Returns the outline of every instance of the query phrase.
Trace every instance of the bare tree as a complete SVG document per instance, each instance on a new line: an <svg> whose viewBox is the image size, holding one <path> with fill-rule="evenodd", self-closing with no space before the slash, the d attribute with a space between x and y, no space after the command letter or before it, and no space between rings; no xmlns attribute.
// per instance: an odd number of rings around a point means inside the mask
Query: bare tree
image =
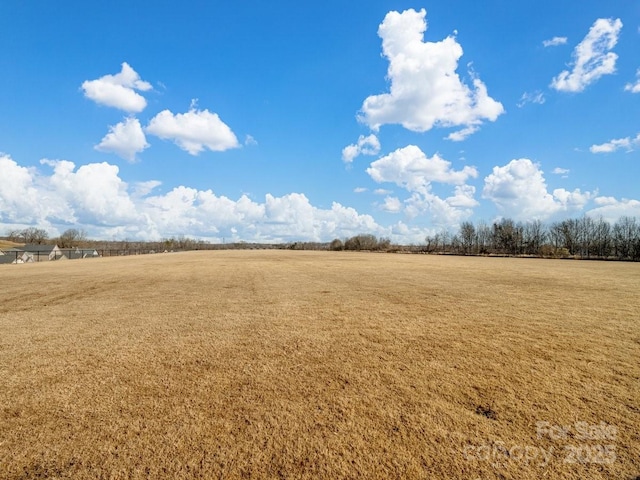
<svg viewBox="0 0 640 480"><path fill-rule="evenodd" d="M80 244L85 242L87 238L87 234L84 230L80 230L73 228L68 229L59 236L58 241L58 246L62 248L69 248L80 245Z"/></svg>
<svg viewBox="0 0 640 480"><path fill-rule="evenodd" d="M491 227L484 222L485 221L480 221L476 229L477 248L477 252L481 254L485 254L489 252L491 241L492 232L491 231Z"/></svg>
<svg viewBox="0 0 640 480"><path fill-rule="evenodd" d="M523 233L524 253L532 255L539 255L541 251L542 245L546 242L547 236L546 230L542 222L538 219L531 222L526 223L523 228Z"/></svg>
<svg viewBox="0 0 640 480"><path fill-rule="evenodd" d="M49 237L49 236L46 230L34 227L29 227L20 231L20 236L25 244L41 244L45 242Z"/></svg>
<svg viewBox="0 0 640 480"><path fill-rule="evenodd" d="M462 253L467 254L473 253L477 253L477 250L475 248L477 239L476 234L476 230L474 226L471 222L465 221L460 225L459 240L461 244Z"/></svg>
<svg viewBox="0 0 640 480"><path fill-rule="evenodd" d="M595 223L591 217L584 215L581 219L577 220L577 234L578 252L581 257L589 258L590 256L595 235Z"/></svg>
<svg viewBox="0 0 640 480"><path fill-rule="evenodd" d="M616 256L621 259L625 259L640 260L640 226L635 217L622 216L616 223L613 228L613 234L614 248Z"/></svg>
<svg viewBox="0 0 640 480"><path fill-rule="evenodd" d="M566 248L570 255L574 255L578 252L579 238L579 220L573 219L568 219L561 222L553 224L551 228L554 238L557 243L555 248Z"/></svg>
<svg viewBox="0 0 640 480"><path fill-rule="evenodd" d="M606 258L610 256L612 248L611 227L609 223L600 216L599 218L594 221L594 243L592 247L592 254L600 258Z"/></svg>
<svg viewBox="0 0 640 480"><path fill-rule="evenodd" d="M494 248L502 253L504 253L516 255L521 253L522 241L522 231L523 227L519 224L515 224L513 220L506 218L493 224L493 242Z"/></svg>
<svg viewBox="0 0 640 480"><path fill-rule="evenodd" d="M20 230L14 229L13 230L9 230L7 233L7 237L9 241L15 242L19 242L20 241L22 237L22 233Z"/></svg>
<svg viewBox="0 0 640 480"><path fill-rule="evenodd" d="M426 236L425 239L426 247L425 245L426 252L432 253L435 248L434 245L435 241L434 237L430 236Z"/></svg>

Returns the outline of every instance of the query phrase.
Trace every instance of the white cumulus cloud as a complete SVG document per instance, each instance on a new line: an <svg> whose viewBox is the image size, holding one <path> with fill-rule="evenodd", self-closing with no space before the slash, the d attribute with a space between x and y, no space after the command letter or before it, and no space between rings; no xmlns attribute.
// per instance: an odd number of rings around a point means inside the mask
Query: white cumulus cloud
<svg viewBox="0 0 640 480"><path fill-rule="evenodd" d="M564 70L552 80L551 87L559 91L570 92L580 92L603 76L615 72L618 55L611 51L617 43L619 35L623 25L620 19L604 19L597 19L584 39L576 47L573 53L573 71Z"/></svg>
<svg viewBox="0 0 640 480"><path fill-rule="evenodd" d="M431 182L435 182L458 185L463 185L470 177L477 178L477 171L474 167L466 166L461 170L453 170L450 162L442 158L437 153L429 159L419 147L413 145L399 149L373 162L366 172L378 183L387 182L396 184L410 191L420 191L425 192Z"/></svg>
<svg viewBox="0 0 640 480"><path fill-rule="evenodd" d="M187 113L174 115L170 110L165 110L154 116L146 128L146 132L160 138L174 141L179 147L192 155L197 155L205 149L213 151L223 151L241 146L231 128L222 121L216 113L212 113L207 110L198 110L192 107Z"/></svg>
<svg viewBox="0 0 640 480"><path fill-rule="evenodd" d="M640 70L639 68L636 72L636 79L634 83L627 83L625 86L625 91L628 91L632 93L640 93Z"/></svg>
<svg viewBox="0 0 640 480"><path fill-rule="evenodd" d="M72 161L62 160L51 160L45 159L40 162L53 168L53 174L43 180L56 208L51 214L51 220L62 219L70 223L83 223L114 226L123 223L133 223L140 220L133 201L129 193L127 184L119 176L119 168L106 162L83 165L76 169L76 165Z"/></svg>
<svg viewBox="0 0 640 480"><path fill-rule="evenodd" d="M452 229L456 228L461 222L469 218L473 213L472 208L461 208L458 195L444 199L430 192L413 192L410 197L405 202L405 213L409 218L413 218L429 214L433 225L439 228ZM467 199L462 203L467 203L471 206L477 205L476 201L472 199ZM463 194L476 192L472 186L468 192L458 192Z"/></svg>
<svg viewBox="0 0 640 480"><path fill-rule="evenodd" d="M345 163L352 163L355 158L360 155L377 155L380 151L381 146L379 140L376 135L372 134L368 136L360 135L358 139L357 143L346 146L342 151L342 158Z"/></svg>
<svg viewBox="0 0 640 480"><path fill-rule="evenodd" d="M371 163L367 171L373 180L379 183L387 182L396 184L411 193L410 197L404 201L404 213L411 218L428 214L436 225L447 228L456 226L461 221L471 216L473 212L472 208L478 204L474 198L475 188L464 183L469 179L477 177L477 171L474 167L466 166L461 170L454 170L450 162L436 154L430 158L426 156L418 146L410 145L393 152ZM455 185L454 195L444 199L433 193L432 188L432 183L439 183ZM394 197L387 197L382 207L390 211L399 211L400 201Z"/></svg>
<svg viewBox="0 0 640 480"><path fill-rule="evenodd" d="M597 206L585 213L591 216L596 217L601 216L606 220L612 223L614 223L623 216L635 217L640 218L640 201L633 199L626 199L624 198L619 200L614 197L595 197L594 202Z"/></svg>
<svg viewBox="0 0 640 480"><path fill-rule="evenodd" d="M266 193L263 203L255 202L245 195L234 201L226 197L217 195L210 190L202 191L182 186L160 196L150 197L139 207L145 211L151 225L150 230L172 235L184 234L207 238L275 242L295 240L325 241L354 235L363 231L379 235L388 233L388 229L379 226L371 216L359 214L355 209L334 202L330 209L321 209L312 205L307 197L301 193L292 193L278 197Z"/></svg>
<svg viewBox="0 0 640 480"><path fill-rule="evenodd" d="M556 36L551 39L545 40L543 42L543 46L545 47L549 47L563 45L567 43L567 37L564 37Z"/></svg>
<svg viewBox="0 0 640 480"><path fill-rule="evenodd" d="M325 241L366 233L400 239L391 227L381 227L372 217L335 202L328 208L315 207L304 194L296 192L277 197L267 193L262 201L255 201L244 195L235 200L215 194L212 190L199 190L185 186L178 186L165 193L152 193L161 183L155 180L142 181L129 185L121 177L117 166L106 163L96 163L78 166L72 162L64 160L41 160L45 172L21 166L8 155L0 155L0 229L7 230L32 225L48 229L51 235L59 234L71 225L82 225L93 238L157 240L168 237L182 235L216 241L237 240L273 242L300 240ZM419 231L411 229L412 238L419 236Z"/></svg>
<svg viewBox="0 0 640 480"><path fill-rule="evenodd" d="M131 162L135 161L136 155L149 147L140 123L138 119L130 117L119 123L109 127L109 132L102 140L99 144L94 147L98 151L114 153L122 158Z"/></svg>
<svg viewBox="0 0 640 480"><path fill-rule="evenodd" d="M485 120L495 121L504 111L502 104L491 98L484 83L471 72L473 88L464 83L456 71L463 52L462 48L452 35L438 42L424 42L424 34L427 29L426 11L409 9L401 13L394 11L388 13L379 27L378 34L381 38L383 55L389 60L388 75L390 82L390 92L371 96L365 99L358 117L360 121L366 124L376 132L384 124L400 124L410 131L423 132L435 127L466 127L451 140L459 140L476 131L478 126Z"/></svg>
<svg viewBox="0 0 640 480"><path fill-rule="evenodd" d="M401 211L403 206L401 201L396 197L387 196L384 200L380 207L383 210L390 213L397 213Z"/></svg>
<svg viewBox="0 0 640 480"><path fill-rule="evenodd" d="M146 107L147 103L144 97L136 91L149 91L153 87L147 82L142 80L137 72L125 62L122 63L121 72L115 75L106 75L95 80L88 80L82 83L82 88L86 97L100 104L120 109L129 112L141 112Z"/></svg>
<svg viewBox="0 0 640 480"><path fill-rule="evenodd" d="M14 223L28 223L41 221L45 215L41 213L41 204L44 199L39 198L37 185L35 184L34 173L31 169L19 165L8 155L0 153L0 222Z"/></svg>
<svg viewBox="0 0 640 480"><path fill-rule="evenodd" d="M136 197L143 197L149 195L153 190L162 185L162 182L155 180L151 180L147 181L137 182L133 185L133 190L132 194Z"/></svg>
<svg viewBox="0 0 640 480"><path fill-rule="evenodd" d="M640 145L640 132L635 138L629 137L622 138L618 139L614 139L608 142L601 144L595 144L590 147L590 152L595 154L600 153L612 153L620 149L624 149L628 152L633 151L635 147Z"/></svg>
<svg viewBox="0 0 640 480"><path fill-rule="evenodd" d="M594 195L589 192L582 192L578 189L570 191L560 188L549 194L543 172L538 165L527 158L513 160L503 167L495 166L491 174L486 177L483 192L483 197L490 200L498 207L499 211L507 216L523 221L539 219L547 219L561 212L573 212L581 210Z"/></svg>
<svg viewBox="0 0 640 480"><path fill-rule="evenodd" d="M454 195L447 198L446 201L450 206L460 208L472 208L479 205L479 202L474 199L476 188L470 185L457 185L455 188Z"/></svg>

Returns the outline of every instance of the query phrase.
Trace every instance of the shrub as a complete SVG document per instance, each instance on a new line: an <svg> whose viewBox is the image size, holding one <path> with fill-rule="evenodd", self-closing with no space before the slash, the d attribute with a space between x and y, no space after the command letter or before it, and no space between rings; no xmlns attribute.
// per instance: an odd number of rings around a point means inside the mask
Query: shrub
<svg viewBox="0 0 640 480"><path fill-rule="evenodd" d="M382 239L378 240L374 235L368 234L361 234L345 240L344 249L356 251L363 250L385 250L389 248L391 243L389 239Z"/></svg>
<svg viewBox="0 0 640 480"><path fill-rule="evenodd" d="M344 249L344 245L341 239L335 239L329 244L329 249L333 251L340 251Z"/></svg>

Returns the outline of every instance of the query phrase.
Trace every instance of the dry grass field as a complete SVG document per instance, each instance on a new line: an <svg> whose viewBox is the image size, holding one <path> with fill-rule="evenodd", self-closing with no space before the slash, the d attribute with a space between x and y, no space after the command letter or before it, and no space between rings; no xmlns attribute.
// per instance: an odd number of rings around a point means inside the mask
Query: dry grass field
<svg viewBox="0 0 640 480"><path fill-rule="evenodd" d="M0 479L282 478L299 479L637 479L640 475L640 265L624 263L327 252L219 251L0 266Z"/></svg>
<svg viewBox="0 0 640 480"><path fill-rule="evenodd" d="M0 238L0 249L8 249L20 246L24 245L22 244L20 244L6 240L1 240Z"/></svg>

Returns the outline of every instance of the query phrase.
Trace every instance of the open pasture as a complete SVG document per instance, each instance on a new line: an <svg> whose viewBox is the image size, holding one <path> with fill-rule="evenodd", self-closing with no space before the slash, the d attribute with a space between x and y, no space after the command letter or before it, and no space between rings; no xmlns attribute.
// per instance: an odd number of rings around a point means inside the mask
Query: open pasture
<svg viewBox="0 0 640 480"><path fill-rule="evenodd" d="M640 265L624 263L326 252L215 251L6 266L0 267L0 479L254 478L501 479L636 479L640 474Z"/></svg>

